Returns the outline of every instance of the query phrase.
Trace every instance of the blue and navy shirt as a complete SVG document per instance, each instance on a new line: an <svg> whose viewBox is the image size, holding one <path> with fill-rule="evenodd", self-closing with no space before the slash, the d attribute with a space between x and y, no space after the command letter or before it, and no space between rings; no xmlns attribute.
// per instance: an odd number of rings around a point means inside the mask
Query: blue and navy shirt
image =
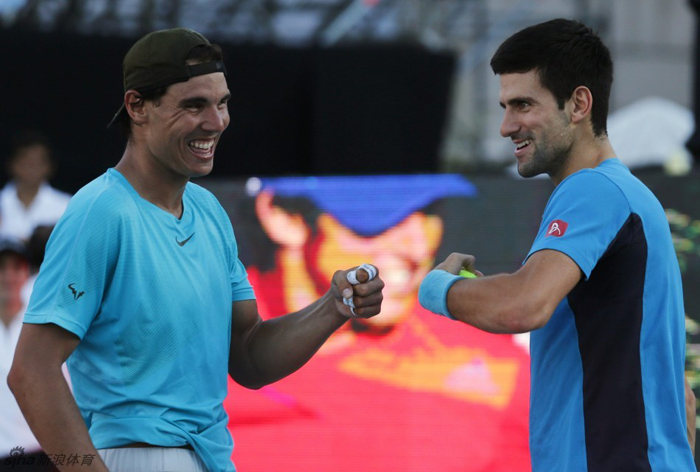
<svg viewBox="0 0 700 472"><path fill-rule="evenodd" d="M244 268L238 258L237 247L229 218L211 192L188 182L183 197L184 215L179 219L142 198L119 172L112 169L77 192L50 237L45 257L24 319L25 323L53 323L77 335L81 341L68 360L74 394L95 446L99 449L140 442L164 446L192 445L210 471L234 471L230 458L233 444L227 425L229 419L222 405L227 390L232 301L255 298Z"/></svg>
<svg viewBox="0 0 700 472"><path fill-rule="evenodd" d="M580 268L584 277L559 305L548 323L531 334L531 379L530 442L533 472L601 472L624 471L682 472L696 471L687 439L684 400L685 327L681 276L664 210L654 195L618 159L608 159L594 169L585 169L569 176L557 186L547 205L537 237L528 256L540 250L556 250L568 255Z"/></svg>

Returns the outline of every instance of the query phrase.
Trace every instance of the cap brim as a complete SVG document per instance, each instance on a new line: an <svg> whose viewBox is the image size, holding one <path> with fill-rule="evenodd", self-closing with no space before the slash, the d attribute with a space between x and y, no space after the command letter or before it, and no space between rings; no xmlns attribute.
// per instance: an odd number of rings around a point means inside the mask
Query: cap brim
<svg viewBox="0 0 700 472"><path fill-rule="evenodd" d="M107 128L111 127L115 122L119 120L121 114L125 112L125 107L124 103L122 103L120 108L119 109L113 117L107 126Z"/></svg>

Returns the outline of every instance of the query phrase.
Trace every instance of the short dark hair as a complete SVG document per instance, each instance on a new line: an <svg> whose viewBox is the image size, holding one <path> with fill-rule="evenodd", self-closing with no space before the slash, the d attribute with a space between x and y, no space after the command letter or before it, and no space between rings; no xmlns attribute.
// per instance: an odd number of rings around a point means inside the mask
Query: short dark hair
<svg viewBox="0 0 700 472"><path fill-rule="evenodd" d="M221 47L216 44L203 44L193 48L186 57L186 62L190 64L197 64L216 61L223 61L223 55ZM132 121L127 111L124 108L121 112L117 122L121 133L128 140L131 134ZM138 91L144 100L157 101L166 94L169 86L164 86L152 90L142 91Z"/></svg>
<svg viewBox="0 0 700 472"><path fill-rule="evenodd" d="M54 225L38 225L33 231L26 244L27 257L32 273L37 273L44 259L46 246Z"/></svg>
<svg viewBox="0 0 700 472"><path fill-rule="evenodd" d="M552 93L561 110L577 86L586 86L594 97L591 115L592 126L595 136L607 135L607 120L610 94L613 78L613 65L610 53L600 38L588 27L577 21L562 19L555 19L526 28L514 34L502 43L492 58L490 64L494 74L523 73L536 69L542 86Z"/></svg>
<svg viewBox="0 0 700 472"><path fill-rule="evenodd" d="M10 160L12 160L24 149L34 146L41 146L46 149L50 159L51 159L51 143L45 134L40 131L33 129L24 129L15 134L12 139L12 144L10 156Z"/></svg>
<svg viewBox="0 0 700 472"><path fill-rule="evenodd" d="M49 167L54 170L56 166L56 161L52 149L51 143L45 134L38 130L32 129L25 129L14 134L11 140L11 145L9 157L5 162L4 169L9 175L13 175L12 167L25 149L40 145L46 151L45 155L48 160Z"/></svg>

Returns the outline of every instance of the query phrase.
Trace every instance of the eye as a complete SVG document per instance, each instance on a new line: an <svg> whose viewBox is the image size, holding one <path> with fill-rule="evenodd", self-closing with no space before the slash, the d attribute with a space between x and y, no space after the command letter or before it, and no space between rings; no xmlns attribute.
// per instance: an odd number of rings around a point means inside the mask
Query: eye
<svg viewBox="0 0 700 472"><path fill-rule="evenodd" d="M184 109L191 112L198 112L202 110L206 107L206 101L199 99L193 99L191 100L186 100L182 101L180 106Z"/></svg>

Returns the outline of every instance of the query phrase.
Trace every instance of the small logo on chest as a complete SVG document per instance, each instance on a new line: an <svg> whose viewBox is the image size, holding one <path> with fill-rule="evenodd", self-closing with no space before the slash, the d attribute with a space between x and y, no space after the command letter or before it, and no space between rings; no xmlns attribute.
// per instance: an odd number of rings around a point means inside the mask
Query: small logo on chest
<svg viewBox="0 0 700 472"><path fill-rule="evenodd" d="M196 233L192 233L190 236L182 241L178 240L177 235L175 239L177 244L181 247L185 245L194 235Z"/></svg>

